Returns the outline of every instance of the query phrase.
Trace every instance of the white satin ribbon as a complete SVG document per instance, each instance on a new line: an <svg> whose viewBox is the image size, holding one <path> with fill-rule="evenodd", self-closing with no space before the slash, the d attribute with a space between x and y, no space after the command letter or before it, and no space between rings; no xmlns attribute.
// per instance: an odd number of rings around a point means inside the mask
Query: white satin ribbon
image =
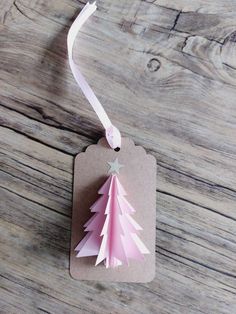
<svg viewBox="0 0 236 314"><path fill-rule="evenodd" d="M105 130L106 138L111 148L115 149L116 148L120 148L121 144L121 135L119 131L111 122L101 103L99 101L91 88L80 71L77 65L73 59L73 48L76 37L79 31L82 26L86 21L95 11L97 7L95 2L91 4L88 2L84 7L80 13L71 26L68 33L67 40L68 55L70 67L74 77L76 81L80 87L83 93L93 108L101 122Z"/></svg>

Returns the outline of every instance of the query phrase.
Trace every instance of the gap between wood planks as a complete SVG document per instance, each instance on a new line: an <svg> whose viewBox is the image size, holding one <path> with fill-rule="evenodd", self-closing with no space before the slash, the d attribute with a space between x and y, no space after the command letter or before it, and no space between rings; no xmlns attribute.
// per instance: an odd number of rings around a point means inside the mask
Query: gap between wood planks
<svg viewBox="0 0 236 314"><path fill-rule="evenodd" d="M175 172L199 182L207 185L211 187L220 189L236 193L236 191L235 190L225 186L213 183L214 182L207 181L201 178L196 177L189 174L188 173L177 170L162 164L157 161L157 165L170 171L171 171ZM22 132L17 129L7 126L2 126L2 127L13 131L19 134L24 136L29 139L46 146L57 151L59 151L64 154L75 158L76 154L69 153L69 152L58 148L54 146L44 142L34 137L29 135ZM155 155L155 151L150 150L146 149L147 152ZM30 118L31 119L44 124L49 125L45 123L36 119ZM78 132L73 131L72 133L74 133L78 135L82 135ZM54 127L58 129L61 127L57 127L50 125L50 127ZM164 191L163 191L163 193L169 193ZM10 110L15 111L14 109L10 109ZM82 136L86 136L83 133ZM196 205L200 206L199 204ZM3 106L6 107L8 106ZM177 197L179 196L174 196Z"/></svg>
<svg viewBox="0 0 236 314"><path fill-rule="evenodd" d="M225 272L216 268L212 267L208 265L182 255L176 253L166 249L162 246L156 245L157 250L156 252L169 258L172 258L178 262L181 263L186 264L181 261L170 256L166 255L159 251L160 249L168 253L181 258L198 265L213 271L232 278L236 278L236 275L234 275L228 272ZM68 218L71 219L71 215L68 215L64 213L58 211L54 209L41 204L38 202L34 200L30 199L15 192L8 188L2 187L4 189L11 193L12 193L23 199L41 206L48 210L49 210L63 216ZM198 206L207 210L212 210L206 207L197 204L169 193L157 190L159 193L163 193L165 195L179 199L182 201L188 202L194 206ZM157 225L157 230L161 231L162 232L167 232L174 236L174 237L185 239L165 230L160 229ZM232 217L228 217L224 214L223 216L227 218L232 219ZM213 212L215 212L218 214L222 215L222 214L217 212L213 210ZM202 246L198 243L193 242L197 245Z"/></svg>

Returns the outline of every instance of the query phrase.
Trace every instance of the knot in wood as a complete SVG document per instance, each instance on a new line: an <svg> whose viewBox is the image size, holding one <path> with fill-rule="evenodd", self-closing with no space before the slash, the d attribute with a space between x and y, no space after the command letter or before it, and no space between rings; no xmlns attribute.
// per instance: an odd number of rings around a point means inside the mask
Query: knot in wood
<svg viewBox="0 0 236 314"><path fill-rule="evenodd" d="M150 72L154 72L158 71L161 65L161 62L156 58L152 58L152 60L151 58L147 64L147 68L148 68Z"/></svg>

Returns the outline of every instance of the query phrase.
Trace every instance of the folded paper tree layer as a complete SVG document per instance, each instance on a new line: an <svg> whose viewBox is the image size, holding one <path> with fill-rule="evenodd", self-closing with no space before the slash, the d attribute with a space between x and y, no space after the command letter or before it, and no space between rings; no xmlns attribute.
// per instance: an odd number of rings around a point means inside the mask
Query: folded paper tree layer
<svg viewBox="0 0 236 314"><path fill-rule="evenodd" d="M123 265L129 265L129 259L143 260L143 254L148 254L150 253L137 234L143 228L129 215L134 213L134 209L125 198L127 194L119 181L117 174L111 174L100 189L98 193L103 195L90 207L91 211L95 213L85 225L85 229L88 233L80 242L74 250L79 252L75 257L97 256L96 265L103 261L107 268Z"/></svg>

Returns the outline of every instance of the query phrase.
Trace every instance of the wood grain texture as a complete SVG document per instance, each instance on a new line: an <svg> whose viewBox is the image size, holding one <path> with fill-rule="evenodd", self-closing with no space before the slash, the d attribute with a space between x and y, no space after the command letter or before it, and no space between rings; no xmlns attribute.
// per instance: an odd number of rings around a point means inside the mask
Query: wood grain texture
<svg viewBox="0 0 236 314"><path fill-rule="evenodd" d="M1 313L144 313L173 314L186 313L229 314L236 313L236 69L236 3L232 0L221 1L185 0L173 1L165 0L149 1L101 0L98 4L98 10L82 30L77 39L74 54L83 72L113 121L119 128L124 136L130 137L156 157L158 169L157 176L157 196L156 279L148 284L127 284L74 281L68 273L71 214L73 162L74 156L88 145L96 142L102 134L102 129L97 118L75 83L68 66L66 48L66 35L73 19L84 5L84 1L68 0L0 0L0 52L1 74L0 87L1 155L1 205L0 236L1 270L0 285Z"/></svg>

